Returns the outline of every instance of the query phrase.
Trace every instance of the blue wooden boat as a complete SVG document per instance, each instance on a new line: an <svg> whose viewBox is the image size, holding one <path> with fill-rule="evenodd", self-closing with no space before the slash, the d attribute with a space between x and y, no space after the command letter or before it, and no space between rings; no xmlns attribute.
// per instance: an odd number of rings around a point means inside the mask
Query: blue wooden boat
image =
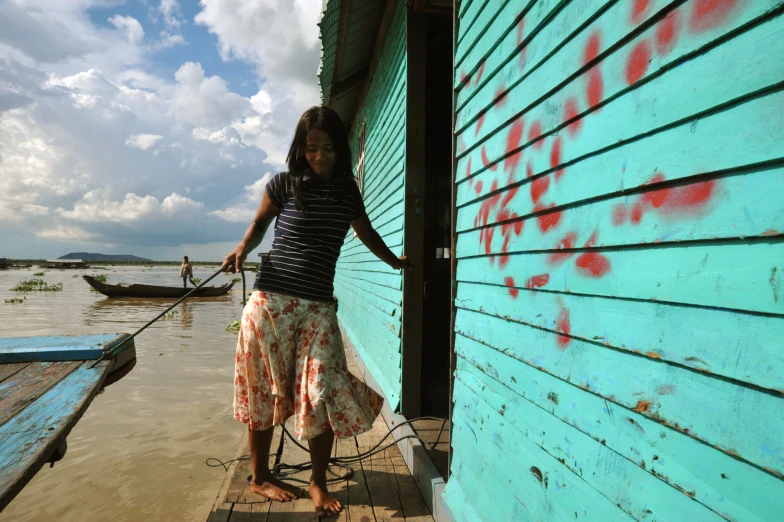
<svg viewBox="0 0 784 522"><path fill-rule="evenodd" d="M135 349L133 340L126 334L101 334L97 335L22 337L0 339L0 512L14 498L45 463L60 460L66 452L66 437L99 391L127 374L135 365Z"/></svg>

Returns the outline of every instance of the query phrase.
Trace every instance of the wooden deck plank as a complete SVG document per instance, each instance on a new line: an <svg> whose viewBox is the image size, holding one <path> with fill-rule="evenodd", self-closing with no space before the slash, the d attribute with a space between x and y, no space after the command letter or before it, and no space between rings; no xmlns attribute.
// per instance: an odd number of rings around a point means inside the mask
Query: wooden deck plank
<svg viewBox="0 0 784 522"><path fill-rule="evenodd" d="M304 488L305 494L298 499L288 502L280 502L272 501L269 505L268 522L318 522L319 518L315 513L313 503L308 493L307 484L296 483L296 480L307 481L310 476L310 470L293 473L284 471L283 480L298 487ZM309 454L295 445L290 439L286 438L284 444L281 462L289 464L298 464L310 460ZM278 444L281 430L276 428L273 440L273 448ZM288 427L292 428L288 431L293 432L293 421L289 421Z"/></svg>
<svg viewBox="0 0 784 522"><path fill-rule="evenodd" d="M241 461L237 460L246 453L247 443L247 430L244 430L240 438L239 443L232 462L229 466L207 522L227 522L230 520L233 504L225 500L232 483L232 477Z"/></svg>
<svg viewBox="0 0 784 522"><path fill-rule="evenodd" d="M92 360L99 359L104 354L104 348L120 337L120 334L99 334L97 335L45 336L21 337L0 339L0 363L44 361L59 361Z"/></svg>
<svg viewBox="0 0 784 522"><path fill-rule="evenodd" d="M16 373L20 371L31 363L8 363L4 364L0 364L0 384L6 379L10 377Z"/></svg>
<svg viewBox="0 0 784 522"><path fill-rule="evenodd" d="M387 457L387 453L398 448L394 447L374 455L362 461L375 517L377 522L403 518L403 510L400 492L394 474L394 467ZM358 451L365 452L371 448L364 446L360 446Z"/></svg>
<svg viewBox="0 0 784 522"><path fill-rule="evenodd" d="M93 367L85 363L48 391L21 414L17 415L0 427L0 511L8 504L48 459L54 450L64 439L82 415L97 392L107 373L111 362L105 361Z"/></svg>
<svg viewBox="0 0 784 522"><path fill-rule="evenodd" d="M434 519L414 479L413 479L402 456L399 452L385 451L390 466L395 478L402 503L402 510L406 522L432 522Z"/></svg>
<svg viewBox="0 0 784 522"><path fill-rule="evenodd" d="M34 363L28 365L22 370L0 383L0 427L44 394L81 365L81 361L76 362L56 362Z"/></svg>
<svg viewBox="0 0 784 522"><path fill-rule="evenodd" d="M337 522L350 522L349 509L349 489L350 485L348 479L337 482L333 482L329 484L330 493L345 507L334 520ZM356 445L354 439L336 439L333 448L333 457L346 457L356 455ZM347 471L333 465L329 469L336 474L343 474ZM333 477L328 472L328 479Z"/></svg>

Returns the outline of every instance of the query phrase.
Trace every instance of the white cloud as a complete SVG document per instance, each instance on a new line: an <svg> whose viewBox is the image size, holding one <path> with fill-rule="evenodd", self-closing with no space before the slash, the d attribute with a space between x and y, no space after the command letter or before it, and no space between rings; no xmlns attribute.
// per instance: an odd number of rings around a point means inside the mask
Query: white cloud
<svg viewBox="0 0 784 522"><path fill-rule="evenodd" d="M124 222L159 219L173 216L179 213L191 213L203 208L203 204L175 193L168 196L161 202L155 197L148 195L142 197L132 193L126 194L123 201L111 201L106 198L106 193L99 189L86 193L82 200L75 204L73 210L57 209L57 213L63 217L79 221L97 221Z"/></svg>
<svg viewBox="0 0 784 522"><path fill-rule="evenodd" d="M135 18L128 16L114 15L107 20L114 25L119 30L124 32L131 43L137 44L143 40L145 34L142 26Z"/></svg>
<svg viewBox="0 0 784 522"><path fill-rule="evenodd" d="M80 228L72 226L61 226L63 225L52 228L45 228L35 233L37 237L48 239L52 239L60 241L87 240L95 238L95 234L87 232Z"/></svg>
<svg viewBox="0 0 784 522"><path fill-rule="evenodd" d="M297 0L289 7L270 0L202 0L199 22L216 36L223 58L243 60L254 66L260 90L250 97L237 94L223 78L206 73L197 61L183 63L174 75L163 74L150 58L162 47L184 42L180 31L188 24L176 0L146 1L157 18L159 35L143 28L137 19L104 10L120 3L113 0L0 0L0 193L0 242L39 253L43 247L37 238L56 239L62 248L79 244L132 246L153 249L180 244L185 240L216 244L236 235L238 239L257 206L268 177L258 176L282 168L296 121L304 108L318 101L316 73L319 51L316 23L322 0ZM94 13L104 13L109 26L96 26L92 21Z"/></svg>
<svg viewBox="0 0 784 522"><path fill-rule="evenodd" d="M224 209L211 211L209 214L229 222L249 223L255 216L256 211L262 197L267 184L272 176L272 172L266 172L264 176L253 183L244 187L245 194L231 205Z"/></svg>
<svg viewBox="0 0 784 522"><path fill-rule="evenodd" d="M176 83L171 98L171 113L179 120L196 126L213 127L222 127L241 117L249 111L251 106L248 99L230 91L225 81L217 76L205 77L204 70L199 63L188 62L182 65L175 75Z"/></svg>
<svg viewBox="0 0 784 522"><path fill-rule="evenodd" d="M137 134L129 137L126 141L126 145L130 147L134 147L145 151L151 148L156 145L159 141L163 139L163 136L151 134Z"/></svg>

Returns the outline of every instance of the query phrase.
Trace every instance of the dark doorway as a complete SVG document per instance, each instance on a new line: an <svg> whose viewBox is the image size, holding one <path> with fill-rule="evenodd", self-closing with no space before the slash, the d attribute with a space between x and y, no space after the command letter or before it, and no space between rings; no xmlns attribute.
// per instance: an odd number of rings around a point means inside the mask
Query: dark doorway
<svg viewBox="0 0 784 522"><path fill-rule="evenodd" d="M422 415L444 417L449 415L451 286L451 250L452 136L452 16L426 14L425 100L425 196L424 237L424 297L423 316L421 409Z"/></svg>

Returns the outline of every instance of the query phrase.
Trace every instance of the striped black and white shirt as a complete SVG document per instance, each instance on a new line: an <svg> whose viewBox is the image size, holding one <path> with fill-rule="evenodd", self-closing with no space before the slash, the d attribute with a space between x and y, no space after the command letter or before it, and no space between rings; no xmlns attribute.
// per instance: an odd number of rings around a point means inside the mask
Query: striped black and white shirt
<svg viewBox="0 0 784 522"><path fill-rule="evenodd" d="M281 209L276 221L274 238L269 258L263 261L254 284L254 289L279 293L315 301L332 301L335 267L351 221L364 215L365 209L358 191L353 191L340 179L321 179L316 174L305 175L302 185L307 210L303 213L296 208L292 191L291 178L286 171L276 175L267 183L266 192L271 201Z"/></svg>

